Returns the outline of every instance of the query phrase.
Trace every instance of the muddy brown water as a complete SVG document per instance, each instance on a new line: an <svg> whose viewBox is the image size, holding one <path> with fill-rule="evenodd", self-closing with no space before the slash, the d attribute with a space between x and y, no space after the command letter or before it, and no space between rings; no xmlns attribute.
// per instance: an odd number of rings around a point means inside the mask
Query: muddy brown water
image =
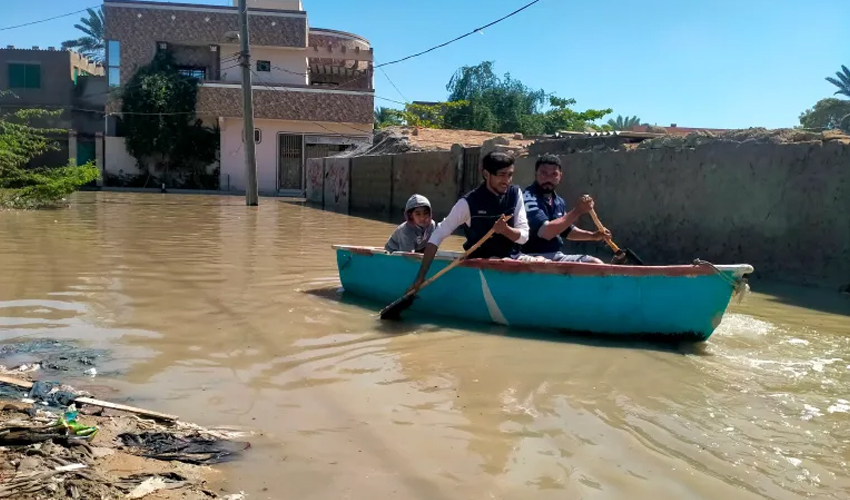
<svg viewBox="0 0 850 500"><path fill-rule="evenodd" d="M759 283L743 304L733 306L710 341L697 347L603 342L418 317L394 326L382 324L374 315L382 306L339 296L333 243L382 245L392 228L389 223L326 212L276 199L262 199L259 209L245 208L243 198L79 192L68 210L0 213L0 342L34 338L76 339L93 348L110 348L107 374L88 383L115 387L116 397L132 396L132 402L203 424L244 426L259 432L245 460L225 466L230 492L243 490L253 498L345 499L578 498L591 499L850 498L850 299L833 292Z"/></svg>

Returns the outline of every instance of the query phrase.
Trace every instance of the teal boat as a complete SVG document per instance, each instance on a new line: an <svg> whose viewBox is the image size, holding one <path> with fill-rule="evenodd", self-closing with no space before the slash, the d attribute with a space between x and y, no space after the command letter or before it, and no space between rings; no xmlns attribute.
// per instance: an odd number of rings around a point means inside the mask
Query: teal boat
<svg viewBox="0 0 850 500"><path fill-rule="evenodd" d="M518 327L552 329L580 333L615 335L621 337L657 337L706 341L719 325L733 295L746 288L745 275L754 271L751 265L714 265L706 262L689 265L661 266L627 266L486 259L472 259L463 262L420 292L411 309L463 319ZM405 294L420 267L421 255L410 253L389 253L381 248L335 245L339 275L345 293L376 301L376 311ZM429 271L429 277L463 254L457 252L439 251Z"/></svg>

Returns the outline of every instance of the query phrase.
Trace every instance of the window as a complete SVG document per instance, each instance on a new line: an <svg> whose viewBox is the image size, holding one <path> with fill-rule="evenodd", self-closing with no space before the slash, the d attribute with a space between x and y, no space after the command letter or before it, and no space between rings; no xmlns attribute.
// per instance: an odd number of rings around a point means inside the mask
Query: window
<svg viewBox="0 0 850 500"><path fill-rule="evenodd" d="M271 65L270 61L262 60L257 60L256 69L259 72L270 72L271 70Z"/></svg>
<svg viewBox="0 0 850 500"><path fill-rule="evenodd" d="M9 89L41 89L41 66L38 64L8 63Z"/></svg>
<svg viewBox="0 0 850 500"><path fill-rule="evenodd" d="M121 60L120 47L120 42L116 40L109 40L107 43L107 61L108 69L107 73L108 79L108 83L110 87L116 87L120 85L120 64Z"/></svg>
<svg viewBox="0 0 850 500"><path fill-rule="evenodd" d="M178 73L184 76L197 79L198 80L206 80L206 68L200 67L178 67Z"/></svg>

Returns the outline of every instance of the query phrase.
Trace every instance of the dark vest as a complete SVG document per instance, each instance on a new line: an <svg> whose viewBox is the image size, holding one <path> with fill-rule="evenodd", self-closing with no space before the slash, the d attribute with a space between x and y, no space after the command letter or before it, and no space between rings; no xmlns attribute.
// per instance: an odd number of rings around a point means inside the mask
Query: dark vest
<svg viewBox="0 0 850 500"><path fill-rule="evenodd" d="M514 228L516 204L521 195L519 186L511 185L507 193L502 196L498 196L489 191L484 183L482 185L464 196L469 206L470 216L470 225L463 225L466 238L464 249L468 250L489 232L498 218L502 215L514 215L507 223ZM499 234L495 234L475 251L469 258L504 258L519 255L519 245Z"/></svg>

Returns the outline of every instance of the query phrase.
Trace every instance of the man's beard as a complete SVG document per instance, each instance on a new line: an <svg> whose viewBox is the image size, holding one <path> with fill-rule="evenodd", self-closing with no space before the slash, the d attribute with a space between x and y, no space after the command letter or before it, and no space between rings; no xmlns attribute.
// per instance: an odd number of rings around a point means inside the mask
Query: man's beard
<svg viewBox="0 0 850 500"><path fill-rule="evenodd" d="M545 183L540 185L541 191L545 194L552 194L555 190L556 186L552 183Z"/></svg>

